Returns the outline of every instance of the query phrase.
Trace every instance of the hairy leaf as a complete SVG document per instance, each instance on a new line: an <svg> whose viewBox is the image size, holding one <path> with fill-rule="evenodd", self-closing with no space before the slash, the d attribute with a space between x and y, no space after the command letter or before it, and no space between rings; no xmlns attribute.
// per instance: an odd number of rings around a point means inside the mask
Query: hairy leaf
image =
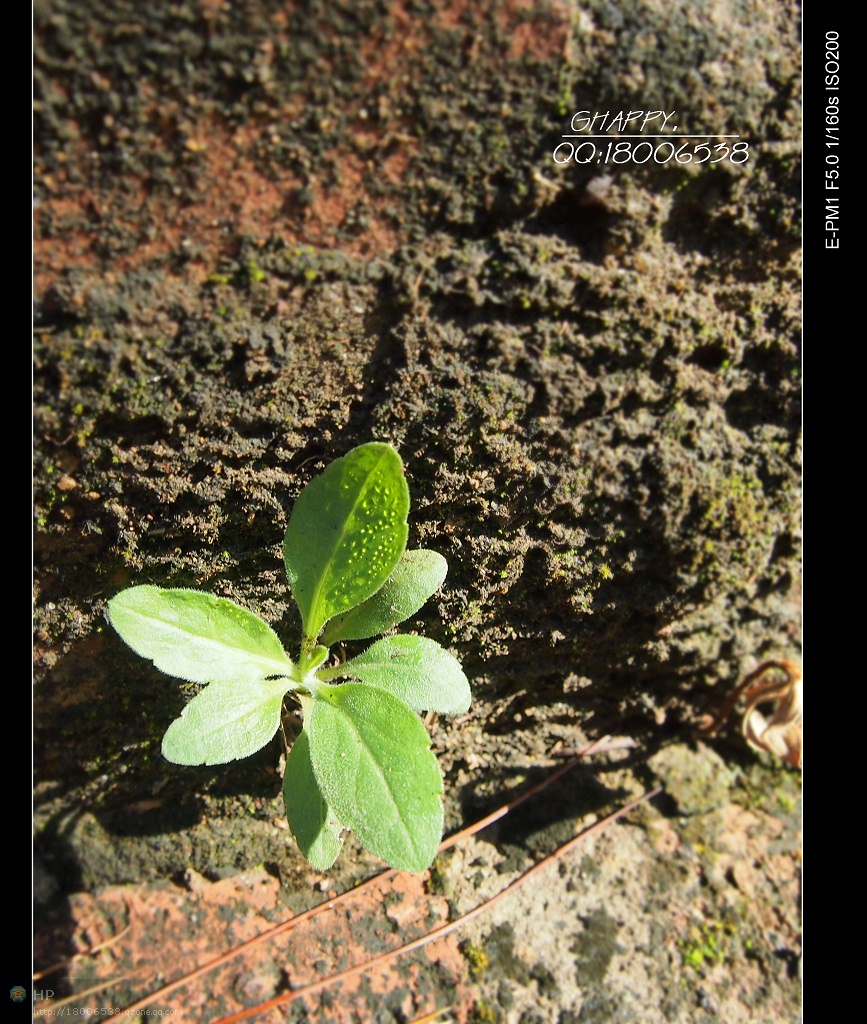
<svg viewBox="0 0 867 1024"><path fill-rule="evenodd" d="M291 588L302 617L305 637L315 639L328 619L345 612L370 597L388 579L405 548L408 532L409 495L401 460L395 449L384 443L366 443L333 462L304 488L294 506L284 540L284 557Z"/></svg>
<svg viewBox="0 0 867 1024"><path fill-rule="evenodd" d="M149 659L162 671L186 680L202 683L231 682L289 673L293 667L277 636L263 619L230 601L197 591L182 589L161 589L147 584L124 590L108 602L108 619L123 640L137 653Z"/></svg>
<svg viewBox="0 0 867 1024"><path fill-rule="evenodd" d="M441 774L426 731L419 717L396 697L386 691L360 683L348 683L333 688L314 701L307 724L314 774L326 799L344 825L353 830L364 847L396 869L420 872L433 862L442 834L443 818Z"/></svg>
<svg viewBox="0 0 867 1024"><path fill-rule="evenodd" d="M322 679L350 676L394 694L416 711L431 710L447 714L465 713L470 706L471 696L468 681L458 661L435 641L427 638L407 635L396 635L379 640L362 654L333 669L321 672Z"/></svg>
<svg viewBox="0 0 867 1024"><path fill-rule="evenodd" d="M249 756L264 747L272 738L279 727L283 697L288 685L287 680L246 680L243 684L219 682L211 683L187 704L180 717L169 726L162 743L162 753L170 762L186 765L214 765Z"/></svg>
<svg viewBox="0 0 867 1024"><path fill-rule="evenodd" d="M447 573L447 561L436 552L420 549L405 552L389 577L380 589L364 602L349 611L330 620L326 626L321 641L329 646L338 641L368 638L384 632L415 614L441 585Z"/></svg>
<svg viewBox="0 0 867 1024"><path fill-rule="evenodd" d="M327 802L315 778L310 757L309 736L305 728L296 739L286 761L283 783L283 796L290 828L302 854L316 870L324 871L331 867L339 853L342 845L341 831L342 827Z"/></svg>

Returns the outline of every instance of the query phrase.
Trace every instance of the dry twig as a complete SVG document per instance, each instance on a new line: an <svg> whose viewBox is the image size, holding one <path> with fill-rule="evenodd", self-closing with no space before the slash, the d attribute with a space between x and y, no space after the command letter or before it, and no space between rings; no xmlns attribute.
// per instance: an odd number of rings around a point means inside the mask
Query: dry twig
<svg viewBox="0 0 867 1024"><path fill-rule="evenodd" d="M534 865L498 893L456 920L434 929L430 932L395 949L381 954L354 966L335 973L321 980L280 995L270 1000L219 1020L214 1024L232 1024L302 997L314 995L331 986L389 962L449 934L473 920L515 891L529 879L566 854L597 831L601 830L639 805L662 791L661 786L632 801L589 827Z"/></svg>
<svg viewBox="0 0 867 1024"><path fill-rule="evenodd" d="M257 945L284 933L360 894L379 882L395 874L395 870L389 869L373 876L332 900L326 901L279 924L216 957L142 998L125 1008L125 1013L132 1014L143 1009L189 983L232 960ZM605 736L591 744L570 761L552 773L539 783L497 810L469 827L443 840L439 848L440 852L450 848L461 840L480 831L544 789L580 763L585 758L606 748L611 737Z"/></svg>

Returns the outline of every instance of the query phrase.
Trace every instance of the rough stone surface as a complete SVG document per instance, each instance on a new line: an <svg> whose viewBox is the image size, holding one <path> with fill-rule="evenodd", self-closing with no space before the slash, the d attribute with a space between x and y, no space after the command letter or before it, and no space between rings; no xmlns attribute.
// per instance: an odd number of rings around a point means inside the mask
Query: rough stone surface
<svg viewBox="0 0 867 1024"><path fill-rule="evenodd" d="M664 784L666 793L675 803L679 813L687 815L708 811L727 803L730 789L737 775L715 751L700 743L695 750L680 744L673 744L653 755L648 761L648 765Z"/></svg>
<svg viewBox="0 0 867 1024"><path fill-rule="evenodd" d="M253 758L216 769L171 767L159 756L159 740L189 694L125 648L104 620L105 601L133 582L202 588L259 611L290 644L298 627L279 548L294 498L327 462L365 440L389 440L403 454L413 501L410 544L440 551L451 567L445 586L409 625L455 651L473 682L470 714L429 723L446 779L447 832L501 803L587 741L610 733L632 741L566 791L449 860L455 906L508 879L586 820L654 781L645 761L662 748L692 742L695 723L762 658L800 655L800 128L798 7L785 3L541 2L176 2L36 0L35 8L35 803L45 963L70 955L77 903L124 885L175 885L190 868L215 883L264 865L298 907L311 901L310 874L281 827L279 738ZM595 840L590 854L553 871L473 932L498 950L473 1002L425 976L430 1010L456 999L462 1021L795 1021L798 1003L798 775L746 750L734 725L693 757L719 790L682 822L666 802ZM745 162L555 165L550 154L576 110L676 109L680 131L737 134L750 144ZM273 966L225 986L226 1008L275 988ZM352 843L329 882L339 890L375 867ZM409 980L389 1019L422 1014ZM129 981L116 999L142 994Z"/></svg>

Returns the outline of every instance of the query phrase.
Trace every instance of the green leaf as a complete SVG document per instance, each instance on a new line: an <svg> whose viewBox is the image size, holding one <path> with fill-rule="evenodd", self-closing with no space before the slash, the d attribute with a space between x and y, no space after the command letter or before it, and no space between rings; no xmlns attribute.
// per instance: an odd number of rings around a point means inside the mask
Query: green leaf
<svg viewBox="0 0 867 1024"><path fill-rule="evenodd" d="M342 845L341 831L342 827L324 797L314 775L310 757L309 736L304 728L294 743L286 761L283 783L283 796L290 828L302 854L317 871L324 871L331 867L339 853Z"/></svg>
<svg viewBox="0 0 867 1024"><path fill-rule="evenodd" d="M272 675L289 675L293 667L277 636L263 619L230 601L197 591L182 589L165 589L144 585L124 590L108 602L108 619L121 637L136 653L151 660L158 669L176 677L199 683L233 682Z"/></svg>
<svg viewBox="0 0 867 1024"><path fill-rule="evenodd" d="M353 830L364 847L396 869L421 872L433 862L442 835L443 819L441 774L426 731L419 717L396 697L386 691L360 683L347 683L318 693L305 726L309 730L310 752L315 776L326 799L343 825Z"/></svg>
<svg viewBox="0 0 867 1024"><path fill-rule="evenodd" d="M214 765L249 756L264 747L272 738L279 727L283 697L288 687L288 680L257 679L238 683L213 682L187 704L180 717L171 724L163 738L162 753L170 762L186 765Z"/></svg>
<svg viewBox="0 0 867 1024"><path fill-rule="evenodd" d="M381 442L362 445L332 463L303 489L293 509L284 540L284 559L293 595L299 607L306 638L315 639L328 619L349 610L375 593L389 577L406 546L409 494L400 457L394 448Z"/></svg>
<svg viewBox="0 0 867 1024"><path fill-rule="evenodd" d="M319 674L322 679L351 676L377 688L386 690L403 701L416 711L431 710L447 714L465 713L470 706L471 694L468 681L458 661L435 641L427 638L405 635L395 635L378 641L362 654L333 669L325 670Z"/></svg>
<svg viewBox="0 0 867 1024"><path fill-rule="evenodd" d="M380 589L364 602L349 611L330 620L323 633L322 642L328 646L338 641L369 638L384 632L415 614L441 585L447 573L447 561L436 552L419 549L405 552L389 577Z"/></svg>

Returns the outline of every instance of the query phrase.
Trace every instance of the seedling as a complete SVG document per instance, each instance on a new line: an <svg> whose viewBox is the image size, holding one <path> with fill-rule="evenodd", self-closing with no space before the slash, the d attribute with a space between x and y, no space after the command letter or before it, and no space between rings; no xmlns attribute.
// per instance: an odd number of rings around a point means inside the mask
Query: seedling
<svg viewBox="0 0 867 1024"><path fill-rule="evenodd" d="M407 551L409 495L399 454L389 444L369 442L332 463L303 489L292 511L283 545L285 566L303 629L297 661L289 658L275 632L262 618L226 599L193 590L138 586L122 591L108 603L108 619L126 643L164 672L204 686L166 731L161 752L171 762L186 765L214 765L249 756L269 742L279 727L286 694L299 704L304 724L287 757L282 792L290 827L303 854L318 871L330 868L340 851L344 831L353 830L362 845L395 868L421 872L433 862L443 831L442 776L418 711L466 712L471 700L468 682L458 661L433 640L413 635L388 635L339 665L329 662L329 646L378 636L416 613L443 582L448 567L442 555L423 549Z"/></svg>

